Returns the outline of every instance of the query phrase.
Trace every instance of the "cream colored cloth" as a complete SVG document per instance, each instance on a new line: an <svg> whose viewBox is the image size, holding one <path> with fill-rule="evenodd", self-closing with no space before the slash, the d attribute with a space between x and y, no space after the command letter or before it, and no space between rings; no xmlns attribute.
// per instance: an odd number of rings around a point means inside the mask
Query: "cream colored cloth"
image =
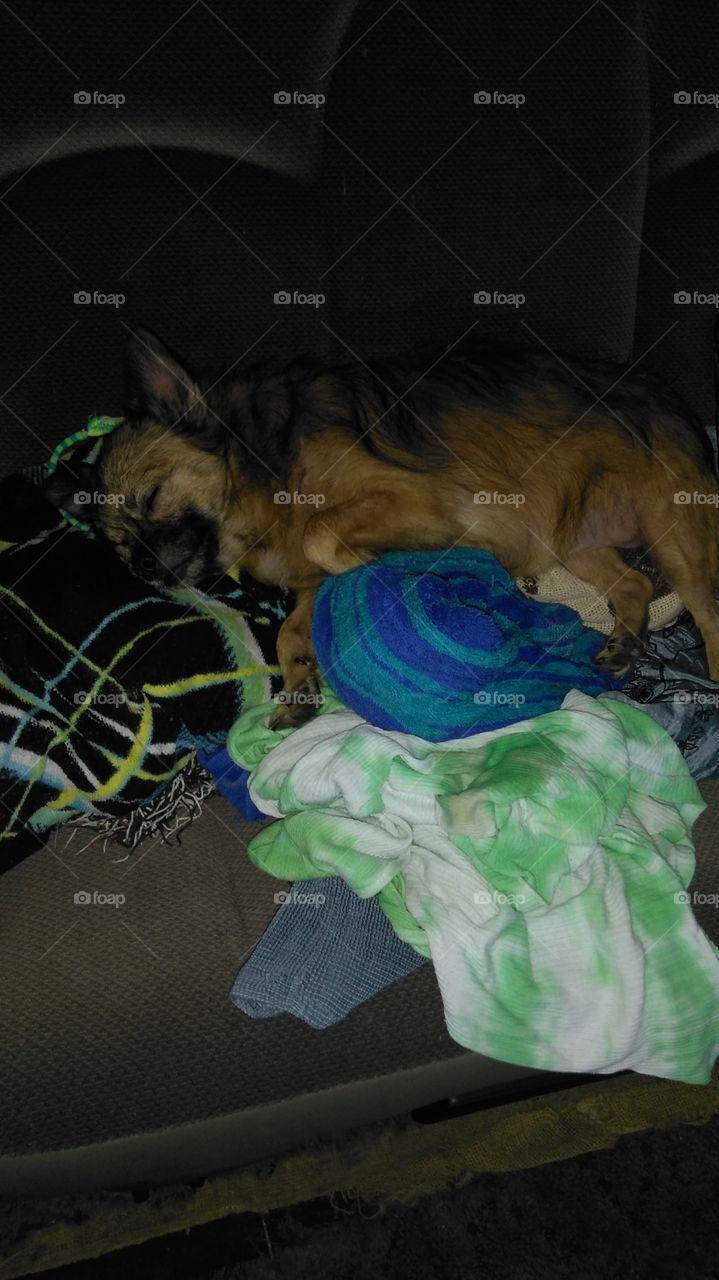
<svg viewBox="0 0 719 1280"><path fill-rule="evenodd" d="M515 581L523 593L540 602L563 604L577 612L585 625L608 635L612 632L614 625L614 616L605 598L594 587L578 578L560 565L535 578L519 578ZM649 630L656 630L669 626L680 614L684 606L679 596L673 592L668 592L651 601L649 607Z"/></svg>

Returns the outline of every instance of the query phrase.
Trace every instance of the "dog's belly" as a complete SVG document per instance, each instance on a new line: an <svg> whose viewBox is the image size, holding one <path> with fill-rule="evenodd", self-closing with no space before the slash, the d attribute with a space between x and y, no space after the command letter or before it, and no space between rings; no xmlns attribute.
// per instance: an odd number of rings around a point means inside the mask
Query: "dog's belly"
<svg viewBox="0 0 719 1280"><path fill-rule="evenodd" d="M627 547L641 545L641 538L636 514L630 503L621 501L600 505L584 514L575 533L568 536L554 510L529 498L523 502L507 500L500 501L497 494L493 493L485 504L469 503L466 498L460 505L462 532L458 535L462 545L482 547L492 552L513 576L534 575L544 572L571 553L603 547Z"/></svg>
<svg viewBox="0 0 719 1280"><path fill-rule="evenodd" d="M459 545L482 548L491 552L512 576L537 574L548 568L556 559L552 545L552 532L543 514L531 504L503 500L508 496L492 491L480 491L481 502L464 493L457 505L458 527L450 529L444 545Z"/></svg>
<svg viewBox="0 0 719 1280"><path fill-rule="evenodd" d="M582 520L576 539L571 548L572 552L604 547L630 547L640 545L641 539L636 513L629 504L603 510L599 509L589 513Z"/></svg>

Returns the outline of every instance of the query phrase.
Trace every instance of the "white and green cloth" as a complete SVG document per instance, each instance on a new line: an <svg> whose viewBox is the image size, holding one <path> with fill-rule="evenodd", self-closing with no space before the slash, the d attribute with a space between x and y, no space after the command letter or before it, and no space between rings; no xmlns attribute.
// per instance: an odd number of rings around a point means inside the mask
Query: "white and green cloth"
<svg viewBox="0 0 719 1280"><path fill-rule="evenodd" d="M236 723L227 742L231 756L251 773L249 792L258 809L280 820L259 831L248 848L255 864L285 881L341 875L361 897L376 896L398 934L434 963L450 1035L462 1046L497 1059L546 1070L607 1073L627 1069L693 1083L708 1082L719 1047L719 953L696 923L686 893L695 869L691 827L705 806L680 754L668 735L640 710L619 702L598 700L573 690L557 711L472 737L437 744L368 724L327 693L321 715L299 729L279 735L267 728L268 707L250 708Z"/></svg>

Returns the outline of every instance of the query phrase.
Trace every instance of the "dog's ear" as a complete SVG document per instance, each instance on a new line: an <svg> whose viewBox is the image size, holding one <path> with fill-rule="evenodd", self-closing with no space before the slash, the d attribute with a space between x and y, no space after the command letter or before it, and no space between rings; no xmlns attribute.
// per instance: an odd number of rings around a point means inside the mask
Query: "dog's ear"
<svg viewBox="0 0 719 1280"><path fill-rule="evenodd" d="M60 464L55 473L42 484L42 494L54 507L61 508L74 516L87 519L92 512L94 493L94 474L92 466L87 463L78 463L71 468L65 464Z"/></svg>
<svg viewBox="0 0 719 1280"><path fill-rule="evenodd" d="M125 404L130 415L149 417L166 426L188 431L204 417L204 403L201 390L190 373L181 365L158 338L147 329L140 328L132 333L127 348L125 366Z"/></svg>
<svg viewBox="0 0 719 1280"><path fill-rule="evenodd" d="M217 415L209 409L201 388L191 373L176 359L155 334L145 328L139 328L130 336L125 363L125 403L129 416L149 417L175 433L189 437L199 447L211 452L224 452L227 432Z"/></svg>

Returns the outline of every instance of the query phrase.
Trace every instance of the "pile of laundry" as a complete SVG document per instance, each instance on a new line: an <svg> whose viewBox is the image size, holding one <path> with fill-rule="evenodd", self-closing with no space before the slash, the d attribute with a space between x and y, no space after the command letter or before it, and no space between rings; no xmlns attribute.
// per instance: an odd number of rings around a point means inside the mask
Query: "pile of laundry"
<svg viewBox="0 0 719 1280"><path fill-rule="evenodd" d="M321 668L329 680L319 715L301 728L279 734L267 728L271 706L250 707L230 731L226 750L204 761L244 815L272 817L248 846L254 863L293 887L232 989L234 1004L255 1018L289 1011L317 1028L330 1025L372 994L431 959L440 989L449 1033L462 1046L497 1059L546 1070L607 1073L627 1069L695 1083L708 1082L719 1047L719 954L693 917L686 891L695 869L691 827L705 806L689 767L662 722L667 708L682 707L692 715L688 754L704 768L710 755L696 731L706 700L657 701L650 716L637 699L655 664L662 669L661 693L697 679L709 700L712 682L685 669L669 672L659 654L645 658L624 690L609 689L591 659L599 638L566 610L523 599L490 556L454 552L440 564L433 557L386 556L378 584L376 566L332 580L320 593L313 634ZM675 628L677 647L691 644L684 623ZM394 626L373 623L395 610ZM454 737L439 736L448 722L456 727Z"/></svg>

